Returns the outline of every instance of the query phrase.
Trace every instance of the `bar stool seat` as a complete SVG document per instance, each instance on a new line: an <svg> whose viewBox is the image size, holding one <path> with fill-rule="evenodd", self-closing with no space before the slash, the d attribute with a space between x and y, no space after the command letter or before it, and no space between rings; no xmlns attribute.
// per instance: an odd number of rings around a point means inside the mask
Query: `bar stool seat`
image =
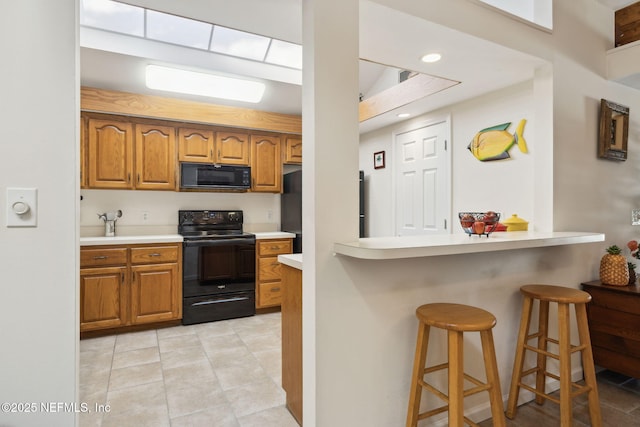
<svg viewBox="0 0 640 427"><path fill-rule="evenodd" d="M568 427L572 426L572 399L587 392L591 426L596 427L602 426L601 414L586 312L586 305L592 298L588 293L577 289L551 285L526 285L519 288L524 297L514 365L506 414L507 418L514 418L517 410L517 402L521 387L536 394L535 402L540 405L547 399L560 404L561 426ZM571 355L577 351L581 352L585 386L575 383L571 379ZM558 340L548 337L549 303L558 303ZM570 313L569 306L574 305L580 343L576 345L571 345L570 328ZM560 400L547 393L545 388L546 376L560 381ZM539 300L538 331L530 334L530 322L534 300ZM536 366L524 371L524 358L527 350L537 353ZM547 371L547 361L549 357L559 360L559 375ZM535 387L525 384L521 378L536 373L536 382ZM548 342L557 345L558 353L548 352ZM537 338L537 347L527 344L532 338Z"/></svg>
<svg viewBox="0 0 640 427"><path fill-rule="evenodd" d="M496 323L496 318L491 313L479 308L461 304L441 303L420 305L416 310L419 325L406 427L416 427L419 420L447 411L449 416L449 426L461 427L466 423L472 426L478 425L464 416L463 397L485 391L489 393L494 426L501 427L505 426L505 420L493 339L492 330ZM480 332L487 381L484 383L464 372L463 332ZM430 367L425 366L426 362L430 327L446 330L448 337L448 362ZM448 368L448 396L425 381L425 374ZM420 414L420 403L423 388L445 401L445 405ZM475 385L471 389L464 390L464 379Z"/></svg>

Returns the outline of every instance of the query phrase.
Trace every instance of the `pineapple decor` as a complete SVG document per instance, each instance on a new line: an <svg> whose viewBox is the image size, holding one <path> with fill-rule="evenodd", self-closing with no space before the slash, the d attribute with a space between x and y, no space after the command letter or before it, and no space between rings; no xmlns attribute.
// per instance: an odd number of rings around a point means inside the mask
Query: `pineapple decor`
<svg viewBox="0 0 640 427"><path fill-rule="evenodd" d="M614 245L607 248L607 253L602 257L600 265L600 280L603 284L617 286L627 286L629 283L629 268L626 258L621 254L621 250L618 246Z"/></svg>
<svg viewBox="0 0 640 427"><path fill-rule="evenodd" d="M629 274L629 280L628 284L630 285L634 285L637 279L637 276L635 271L636 265L635 263L628 262Z"/></svg>

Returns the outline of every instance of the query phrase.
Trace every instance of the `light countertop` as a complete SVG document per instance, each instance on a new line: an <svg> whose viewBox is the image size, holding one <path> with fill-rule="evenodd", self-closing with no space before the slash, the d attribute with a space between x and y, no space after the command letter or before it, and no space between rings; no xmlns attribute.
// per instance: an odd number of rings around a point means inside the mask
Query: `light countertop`
<svg viewBox="0 0 640 427"><path fill-rule="evenodd" d="M278 255L278 261L282 264L301 270L303 269L303 258L302 254L287 254L283 255Z"/></svg>
<svg viewBox="0 0 640 427"><path fill-rule="evenodd" d="M293 233L279 231L275 231L277 232L254 232L251 234L255 234L257 240L264 239L268 239L289 238L294 238L297 236Z"/></svg>
<svg viewBox="0 0 640 427"><path fill-rule="evenodd" d="M80 237L80 246L114 245L131 244L163 243L183 242L183 237L178 234L166 234L164 235L129 235L110 237Z"/></svg>
<svg viewBox="0 0 640 427"><path fill-rule="evenodd" d="M134 244L163 243L183 242L183 237L178 234L143 234L137 235L134 234L130 235L119 235L114 237L94 236L86 236L80 238L80 246L86 246L109 245ZM256 240L264 239L295 238L295 234L286 232L255 232Z"/></svg>
<svg viewBox="0 0 640 427"><path fill-rule="evenodd" d="M364 238L351 242L334 244L334 250L336 254L363 259L395 259L472 253L553 246L598 242L604 241L605 236L601 233L573 232L544 232L522 231L520 232L500 232L492 233L489 237L461 234L422 236Z"/></svg>

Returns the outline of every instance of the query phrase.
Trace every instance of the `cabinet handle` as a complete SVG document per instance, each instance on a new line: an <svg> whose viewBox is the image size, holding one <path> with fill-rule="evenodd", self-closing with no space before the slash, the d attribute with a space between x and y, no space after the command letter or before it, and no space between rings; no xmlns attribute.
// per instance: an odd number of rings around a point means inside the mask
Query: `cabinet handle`
<svg viewBox="0 0 640 427"><path fill-rule="evenodd" d="M138 172L137 177L137 182L140 183L140 175Z"/></svg>
<svg viewBox="0 0 640 427"><path fill-rule="evenodd" d="M124 273L121 273L121 284L125 284L124 283L125 278Z"/></svg>
<svg viewBox="0 0 640 427"><path fill-rule="evenodd" d="M157 257L162 255L159 253L152 253L147 255L150 257Z"/></svg>
<svg viewBox="0 0 640 427"><path fill-rule="evenodd" d="M278 292L280 291L280 287L276 287L278 288L271 288L271 292Z"/></svg>
<svg viewBox="0 0 640 427"><path fill-rule="evenodd" d="M130 183L131 181L131 173L128 173L127 179L127 183Z"/></svg>
<svg viewBox="0 0 640 427"><path fill-rule="evenodd" d="M221 151L222 150L218 149L218 159L220 159L221 155Z"/></svg>
<svg viewBox="0 0 640 427"><path fill-rule="evenodd" d="M101 260L108 259L108 256L104 256L105 255L101 256L94 256L93 259L96 260Z"/></svg>
<svg viewBox="0 0 640 427"><path fill-rule="evenodd" d="M278 262L273 262L275 263L270 264L275 267L276 266L280 265L280 263Z"/></svg>
<svg viewBox="0 0 640 427"><path fill-rule="evenodd" d="M213 149L210 149L210 156L213 160Z"/></svg>

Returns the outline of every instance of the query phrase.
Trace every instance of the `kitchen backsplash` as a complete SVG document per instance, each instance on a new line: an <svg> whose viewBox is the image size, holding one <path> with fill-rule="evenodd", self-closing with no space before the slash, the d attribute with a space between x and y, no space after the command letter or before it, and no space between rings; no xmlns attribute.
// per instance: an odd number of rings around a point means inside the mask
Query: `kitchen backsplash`
<svg viewBox="0 0 640 427"><path fill-rule="evenodd" d="M178 210L191 209L243 210L245 230L250 232L269 231L278 231L280 227L280 194L242 193L218 193L120 190L81 190L83 199L80 203L80 224L82 236L95 236L104 231L104 224L96 214L120 209L123 213L116 226L116 233L122 235L136 234L143 229L145 234L169 234L177 232L177 222Z"/></svg>

